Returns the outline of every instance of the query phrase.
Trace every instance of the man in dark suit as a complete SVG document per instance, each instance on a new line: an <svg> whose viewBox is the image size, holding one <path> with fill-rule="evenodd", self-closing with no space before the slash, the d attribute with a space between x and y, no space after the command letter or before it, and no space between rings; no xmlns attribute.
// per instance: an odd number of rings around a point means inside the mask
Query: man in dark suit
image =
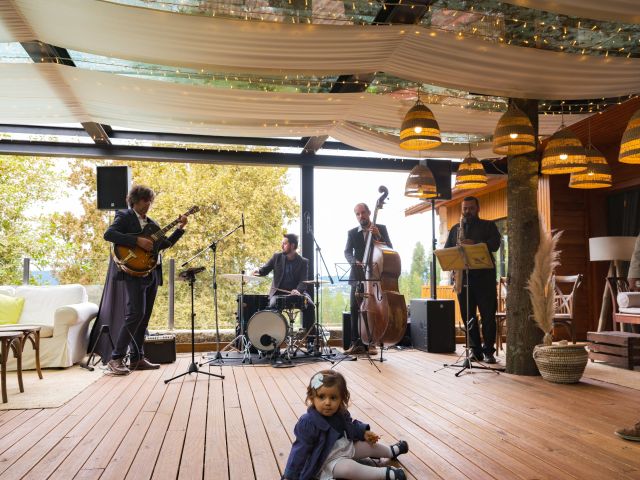
<svg viewBox="0 0 640 480"><path fill-rule="evenodd" d="M143 343L158 288L162 281L162 269L159 261L157 267L144 277L136 277L121 271L117 272L116 281L124 281L126 302L124 323L119 330L111 358L107 365L111 375L126 375L133 370L143 370L160 368L158 364L151 363L144 356ZM130 209L117 211L114 221L104 234L104 239L115 244L133 247L137 246L147 251L153 250L154 243L147 238L137 236L147 224L155 222L146 215L155 197L153 190L146 186L136 185L130 191L126 199ZM171 247L182 237L187 220L187 216L180 216L178 228L170 236L161 242L160 249ZM124 362L129 349L129 366Z"/></svg>
<svg viewBox="0 0 640 480"><path fill-rule="evenodd" d="M497 294L495 260L492 255L494 267L489 269L470 270L468 284L469 310L469 318L467 318L467 293L464 286L458 295L461 317L469 329L469 346L473 352L471 360L484 361L490 364L496 364L495 353ZM453 226L449 233L446 243L445 248L453 247L459 244L471 245L479 243L485 243L492 254L500 248L501 235L494 221L479 219L479 203L476 197L469 196L464 198L461 207L462 213L461 222ZM483 340L481 344L480 331L477 310L479 310L482 323L482 333ZM463 286L467 283L463 278ZM468 365L469 359L464 361Z"/></svg>
<svg viewBox="0 0 640 480"><path fill-rule="evenodd" d="M291 295L296 296L306 295L306 285L304 281L308 280L308 260L297 253L298 243L298 236L294 234L288 233L283 236L281 247L281 252L275 253L267 263L252 273L256 276L266 276L273 270L273 279L269 294L269 304L270 308L275 308L278 297ZM307 302L308 307L311 302Z"/></svg>
<svg viewBox="0 0 640 480"><path fill-rule="evenodd" d="M360 267L364 256L367 235L372 234L374 240L384 242L392 249L392 245L386 227L380 224L376 225L372 224L370 220L370 211L368 207L365 203L359 203L354 208L354 212L356 216L359 226L348 231L348 237L346 246L344 252L345 257L351 266L350 276L351 294L350 301L351 323L351 347L344 352L351 354L358 354L365 353L367 349L362 341L359 326L359 305L360 303L356 297L358 286L358 280L362 279L363 272ZM368 350L369 354L373 355L378 354L374 345L369 345Z"/></svg>

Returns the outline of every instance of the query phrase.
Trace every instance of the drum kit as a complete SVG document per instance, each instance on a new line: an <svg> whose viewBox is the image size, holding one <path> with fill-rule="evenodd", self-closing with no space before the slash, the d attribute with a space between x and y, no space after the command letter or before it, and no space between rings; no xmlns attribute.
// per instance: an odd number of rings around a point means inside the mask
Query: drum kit
<svg viewBox="0 0 640 480"><path fill-rule="evenodd" d="M244 294L244 286L251 282L261 281L264 277L259 277L250 275L227 273L219 276L227 280L240 282L241 292L237 297L238 306L236 330L238 334L222 351L236 350L242 354L242 363L253 363L251 353L257 353L259 358L269 356L273 363L289 362L299 354L304 355L312 355L314 346L308 344L311 338L310 334L313 329L296 328L296 323L299 313L310 306L316 307L311 298L307 294L298 295L284 294L276 297L275 301L270 304L268 295ZM317 340L327 342L327 338L322 336ZM303 283L313 284L316 282L312 280Z"/></svg>

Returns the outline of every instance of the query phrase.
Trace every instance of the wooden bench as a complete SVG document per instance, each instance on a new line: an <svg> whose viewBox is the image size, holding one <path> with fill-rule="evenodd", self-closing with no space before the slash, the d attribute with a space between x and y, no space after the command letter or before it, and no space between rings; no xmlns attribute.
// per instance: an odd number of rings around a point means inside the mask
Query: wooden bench
<svg viewBox="0 0 640 480"><path fill-rule="evenodd" d="M596 360L627 368L633 370L634 366L640 365L640 334L616 331L605 331L601 332L587 332L588 348L588 354L589 358L592 362Z"/></svg>

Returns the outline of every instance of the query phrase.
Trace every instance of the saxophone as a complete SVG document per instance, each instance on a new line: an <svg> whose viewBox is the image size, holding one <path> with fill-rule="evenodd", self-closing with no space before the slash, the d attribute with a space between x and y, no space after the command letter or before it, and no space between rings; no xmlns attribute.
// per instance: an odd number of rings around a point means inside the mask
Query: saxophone
<svg viewBox="0 0 640 480"><path fill-rule="evenodd" d="M456 294L460 294L462 292L463 282L463 270L454 270L453 276L454 282L454 290ZM459 221L457 235L456 246L460 246L465 239L464 234L464 230L463 225L464 217L462 214Z"/></svg>

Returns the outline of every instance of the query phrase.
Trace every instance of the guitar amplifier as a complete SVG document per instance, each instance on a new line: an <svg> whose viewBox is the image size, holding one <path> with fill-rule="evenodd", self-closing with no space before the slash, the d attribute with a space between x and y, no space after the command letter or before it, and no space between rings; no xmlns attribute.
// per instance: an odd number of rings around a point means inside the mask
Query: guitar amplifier
<svg viewBox="0 0 640 480"><path fill-rule="evenodd" d="M456 348L455 339L455 304L454 300L422 299L413 299L410 304L411 330L411 338L414 348L436 353L445 353L454 352Z"/></svg>
<svg viewBox="0 0 640 480"><path fill-rule="evenodd" d="M144 349L144 355L151 363L172 363L176 361L176 342L175 335L169 334L164 335L153 335L145 336Z"/></svg>

